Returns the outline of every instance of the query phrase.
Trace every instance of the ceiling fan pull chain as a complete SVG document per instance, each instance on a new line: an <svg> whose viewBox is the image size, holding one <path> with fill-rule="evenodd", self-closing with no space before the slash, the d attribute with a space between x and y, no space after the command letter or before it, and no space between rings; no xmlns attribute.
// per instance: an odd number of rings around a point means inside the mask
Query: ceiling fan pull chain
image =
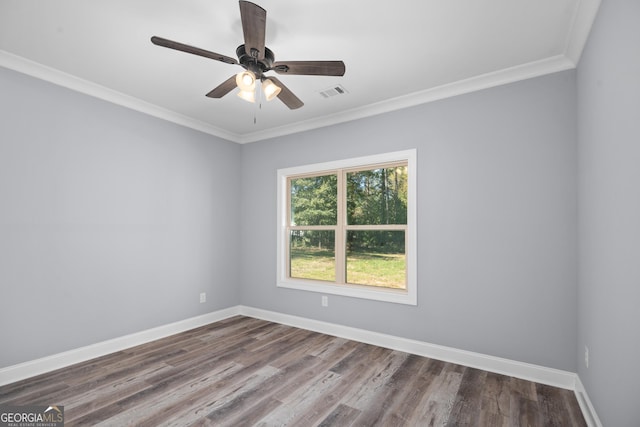
<svg viewBox="0 0 640 427"><path fill-rule="evenodd" d="M257 105L254 105L253 107L254 115L253 120L253 124L256 125L257 123L257 113L258 109Z"/></svg>
<svg viewBox="0 0 640 427"><path fill-rule="evenodd" d="M256 85L256 93L257 91L259 97L258 99L257 108L254 112L254 125L256 125L257 121L257 111L262 109L262 103L263 97L262 84L261 80L257 80L261 83L257 84Z"/></svg>

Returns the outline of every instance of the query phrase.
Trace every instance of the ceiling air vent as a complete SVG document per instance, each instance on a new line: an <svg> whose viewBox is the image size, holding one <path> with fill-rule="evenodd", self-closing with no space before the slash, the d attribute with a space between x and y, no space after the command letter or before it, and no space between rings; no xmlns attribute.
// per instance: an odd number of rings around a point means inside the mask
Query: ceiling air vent
<svg viewBox="0 0 640 427"><path fill-rule="evenodd" d="M337 85L332 87L325 90L319 91L320 95L324 98L329 98L338 95L343 95L348 93L348 91L341 85Z"/></svg>

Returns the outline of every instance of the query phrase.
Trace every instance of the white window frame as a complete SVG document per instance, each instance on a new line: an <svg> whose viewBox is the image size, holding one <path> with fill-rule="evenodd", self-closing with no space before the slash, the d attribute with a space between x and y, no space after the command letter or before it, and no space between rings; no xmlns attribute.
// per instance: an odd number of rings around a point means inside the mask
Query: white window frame
<svg viewBox="0 0 640 427"><path fill-rule="evenodd" d="M277 287L309 291L318 293L339 295L381 301L411 305L417 305L417 205L416 201L417 189L417 156L416 149L407 150L368 156L280 169L277 172ZM288 190L287 182L289 177L298 175L311 174L320 175L324 172L334 171L338 169L367 167L390 162L407 162L408 175L406 253L406 289L394 289L348 284L336 284L327 282L301 279L287 277L287 247L289 240L287 234Z"/></svg>

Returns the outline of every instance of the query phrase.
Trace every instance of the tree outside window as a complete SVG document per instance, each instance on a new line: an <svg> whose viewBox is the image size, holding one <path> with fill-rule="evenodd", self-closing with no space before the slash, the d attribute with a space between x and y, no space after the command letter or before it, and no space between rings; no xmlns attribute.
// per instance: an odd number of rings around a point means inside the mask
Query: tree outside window
<svg viewBox="0 0 640 427"><path fill-rule="evenodd" d="M407 192L407 166L406 162L356 169L343 169L312 176L293 176L288 178L290 217L289 222L289 277L301 279L327 281L338 283L402 289L406 289L406 258Z"/></svg>

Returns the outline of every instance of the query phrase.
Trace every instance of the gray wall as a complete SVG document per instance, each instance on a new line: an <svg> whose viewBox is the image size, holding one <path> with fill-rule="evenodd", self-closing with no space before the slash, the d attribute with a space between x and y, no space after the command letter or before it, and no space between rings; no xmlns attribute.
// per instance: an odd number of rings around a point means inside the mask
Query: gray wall
<svg viewBox="0 0 640 427"><path fill-rule="evenodd" d="M640 167L640 49L639 2L604 0L576 75L569 71L353 122L249 145L239 146L0 68L0 260L0 368L242 303L258 307L573 371L577 370L605 426L634 426L640 418L636 389L640 381L640 343L636 329L640 322L639 197ZM419 148L419 305L415 307L330 296L327 309L320 306L320 294L275 288L275 173L278 168L409 148ZM584 367L584 346L590 348L590 367ZM208 303L198 304L198 293L208 292Z"/></svg>
<svg viewBox="0 0 640 427"><path fill-rule="evenodd" d="M0 367L10 365L113 338L239 304L239 250L238 231L240 146L0 68L0 277ZM200 305L199 292L208 292L208 302Z"/></svg>
<svg viewBox="0 0 640 427"><path fill-rule="evenodd" d="M564 72L331 127L242 146L242 225L242 302L246 305L370 330L575 372L577 301L577 243L575 72ZM276 170L280 168L411 148L418 149L418 307L329 295L329 307L322 308L320 294L276 287Z"/></svg>
<svg viewBox="0 0 640 427"><path fill-rule="evenodd" d="M579 178L580 235L578 372L603 424L608 427L627 427L640 425L640 408L637 389L640 382L640 334L637 329L640 324L640 50L640 1L606 0L602 4L585 51L578 68ZM588 369L584 364L584 346L590 349L590 361Z"/></svg>

